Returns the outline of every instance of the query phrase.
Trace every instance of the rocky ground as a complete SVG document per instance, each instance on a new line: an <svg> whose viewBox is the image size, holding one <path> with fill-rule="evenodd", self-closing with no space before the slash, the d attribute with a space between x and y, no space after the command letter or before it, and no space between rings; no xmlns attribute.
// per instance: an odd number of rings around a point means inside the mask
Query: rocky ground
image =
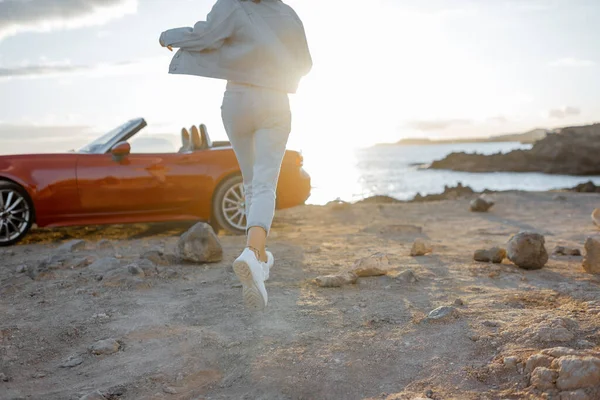
<svg viewBox="0 0 600 400"><path fill-rule="evenodd" d="M599 194L501 193L489 195L495 204L488 212L469 212L471 198L413 203L306 206L277 213L270 247L277 259L267 286L271 301L265 312L247 313L241 302L241 290L230 265L243 246L242 237L219 236L223 251L222 261L204 264L183 262L176 256L178 239L191 225L166 224L119 227L37 230L22 245L0 250L0 399L409 399L534 399L591 400L600 398L600 277L583 269L585 239L600 235L589 214L600 205ZM517 254L507 241L520 230L542 233L549 258L543 269L521 269L504 257L503 248L513 260L533 254ZM338 287L321 287L323 275L354 275L354 282ZM474 261L474 255L479 259L501 260L500 264Z"/></svg>

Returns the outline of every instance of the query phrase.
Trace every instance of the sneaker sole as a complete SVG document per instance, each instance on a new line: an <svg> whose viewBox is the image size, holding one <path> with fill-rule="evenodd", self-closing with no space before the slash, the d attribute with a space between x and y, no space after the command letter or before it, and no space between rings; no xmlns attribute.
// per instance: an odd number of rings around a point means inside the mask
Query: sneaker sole
<svg viewBox="0 0 600 400"><path fill-rule="evenodd" d="M233 265L234 272L241 282L243 287L242 292L244 302L247 308L254 310L263 310L265 307L265 301L260 291L254 281L250 268L246 262L242 261L236 261Z"/></svg>

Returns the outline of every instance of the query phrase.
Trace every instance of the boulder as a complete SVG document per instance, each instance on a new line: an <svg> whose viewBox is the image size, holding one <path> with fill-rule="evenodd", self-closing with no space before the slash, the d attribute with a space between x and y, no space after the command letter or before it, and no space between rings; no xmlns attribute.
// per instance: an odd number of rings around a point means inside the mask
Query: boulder
<svg viewBox="0 0 600 400"><path fill-rule="evenodd" d="M588 237L585 243L585 249L586 253L583 262L583 267L586 272L596 274L600 274L600 240L590 237Z"/></svg>
<svg viewBox="0 0 600 400"><path fill-rule="evenodd" d="M550 368L553 358L547 355L541 354L534 354L527 359L525 367L525 372L530 373L538 367Z"/></svg>
<svg viewBox="0 0 600 400"><path fill-rule="evenodd" d="M216 234L210 225L201 222L195 225L180 237L177 243L176 252L177 257L185 261L199 263L203 263L218 262L222 260L223 254L222 247Z"/></svg>
<svg viewBox="0 0 600 400"><path fill-rule="evenodd" d="M600 358L592 357L564 356L555 361L558 368L558 374L557 387L562 390L568 390L584 388L600 385Z"/></svg>
<svg viewBox="0 0 600 400"><path fill-rule="evenodd" d="M548 260L548 254L545 247L545 239L543 235L531 232L520 232L509 240L507 247L507 256L514 264L523 269L531 270L542 269Z"/></svg>
<svg viewBox="0 0 600 400"><path fill-rule="evenodd" d="M559 374L555 371L548 368L542 367L538 367L534 369L531 375L530 384L539 390L545 391L546 390L550 390L555 388L555 384Z"/></svg>

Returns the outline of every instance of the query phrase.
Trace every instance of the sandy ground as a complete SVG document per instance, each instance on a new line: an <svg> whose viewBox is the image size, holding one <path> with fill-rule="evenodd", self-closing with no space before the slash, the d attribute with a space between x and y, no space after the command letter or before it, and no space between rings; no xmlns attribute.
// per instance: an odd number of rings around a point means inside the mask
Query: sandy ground
<svg viewBox="0 0 600 400"><path fill-rule="evenodd" d="M552 256L544 270L524 271L506 261L498 265L472 261L475 249L505 245L511 235L525 229L544 233L549 254L556 244L581 248L587 236L600 234L590 220L590 212L600 205L600 194L565 193L566 200L556 200L553 193L519 193L494 194L496 204L489 213L469 213L469 199L407 204L305 206L277 213L270 248L277 259L267 286L271 302L265 312L249 313L242 306L240 288L230 265L243 246L243 237L221 236L225 259L221 263L202 265L181 264L155 257L156 267L144 261L145 277L102 279L86 265L95 260L116 256L122 266L139 261L144 252L157 248L171 254L179 235L190 226L178 224L143 225L34 231L24 244L0 251L0 399L77 399L98 389L106 398L134 399L513 399L561 398L557 389L539 390L532 386L523 364L531 354L560 345L592 354L600 350L600 277L584 273L581 256ZM391 264L387 276L360 278L356 284L338 288L318 288L312 281L316 276L345 270L360 258L379 252L387 254ZM458 312L457 317L436 323L423 319L432 309L453 304ZM433 245L433 254L411 258L410 247L416 237L423 237ZM59 245L72 238L85 239L85 248L57 257ZM113 339L113 354L93 355L89 347L103 339ZM26 274L53 256L58 265L32 279ZM394 277L409 268L419 280L410 283ZM98 246L100 239L109 239L113 245ZM61 367L69 358L75 366Z"/></svg>

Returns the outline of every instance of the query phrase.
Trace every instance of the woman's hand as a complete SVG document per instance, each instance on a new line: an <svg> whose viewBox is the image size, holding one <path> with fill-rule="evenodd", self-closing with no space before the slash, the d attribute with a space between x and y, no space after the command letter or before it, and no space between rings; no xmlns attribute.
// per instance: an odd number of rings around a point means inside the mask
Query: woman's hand
<svg viewBox="0 0 600 400"><path fill-rule="evenodd" d="M173 51L172 46L165 46L163 42L162 41L162 36L159 40L159 45L160 43L161 47L165 47L170 51L172 52Z"/></svg>

